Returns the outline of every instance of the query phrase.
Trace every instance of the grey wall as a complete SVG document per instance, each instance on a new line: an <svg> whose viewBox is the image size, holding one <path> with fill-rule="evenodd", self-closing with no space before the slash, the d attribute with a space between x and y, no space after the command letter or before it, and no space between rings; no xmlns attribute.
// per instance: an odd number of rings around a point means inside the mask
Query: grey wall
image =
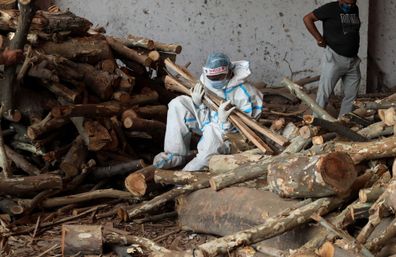
<svg viewBox="0 0 396 257"><path fill-rule="evenodd" d="M217 50L223 51L231 56L233 60L242 59L250 60L253 72L252 80L276 83L284 76L292 77L296 79L309 75L315 75L319 74L322 51L316 44L305 28L302 19L305 14L329 0L290 0L286 1L274 0L144 0L116 0L112 1L104 0L83 1L75 0L63 0L56 3L63 9L69 8L75 14L85 17L95 24L104 26L110 35L123 36L130 34L138 35L169 43L175 42L183 45L183 50L177 62L183 64L192 61L191 70L197 74L201 73L201 66L209 52ZM363 82L366 75L367 40L368 0L360 0L361 18L363 23L361 32L362 40L361 54L362 60Z"/></svg>
<svg viewBox="0 0 396 257"><path fill-rule="evenodd" d="M396 51L395 47L396 43L396 30L395 26L396 22L396 0L372 0L370 4L370 12L369 49L370 63L368 71L369 78L368 79L368 85L372 92L385 87L396 87Z"/></svg>

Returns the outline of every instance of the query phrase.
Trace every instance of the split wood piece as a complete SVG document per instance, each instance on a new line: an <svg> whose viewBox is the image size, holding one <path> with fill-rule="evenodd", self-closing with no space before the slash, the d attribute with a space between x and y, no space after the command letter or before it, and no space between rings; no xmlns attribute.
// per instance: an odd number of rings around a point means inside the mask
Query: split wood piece
<svg viewBox="0 0 396 257"><path fill-rule="evenodd" d="M283 199L274 193L250 188L230 187L218 192L208 189L202 189L179 197L176 202L176 210L178 214L178 224L184 231L192 231L196 233L211 234L219 236L224 236L265 223L269 218L277 216L286 210L290 211L299 207L300 202L296 200ZM293 240L299 241L297 237L303 237L299 232L264 241L259 245L267 245L272 244L273 247L288 249L287 245L291 245ZM308 229L305 227L299 230L300 232Z"/></svg>
<svg viewBox="0 0 396 257"><path fill-rule="evenodd" d="M127 210L128 219L132 219L142 214L153 210L161 206L165 203L176 198L177 197L183 194L188 193L204 188L209 187L208 180L204 181L200 181L190 185L186 185L179 188L175 188L148 201L142 203L137 206Z"/></svg>
<svg viewBox="0 0 396 257"><path fill-rule="evenodd" d="M135 196L144 196L146 193L147 187L147 183L154 180L154 173L156 169L157 168L152 165L148 166L134 172L127 176L124 182L124 184L128 191Z"/></svg>
<svg viewBox="0 0 396 257"><path fill-rule="evenodd" d="M24 208L12 200L5 198L0 198L0 213L6 213L12 216L21 214L24 212Z"/></svg>
<svg viewBox="0 0 396 257"><path fill-rule="evenodd" d="M313 137L312 140L312 144L315 145L323 145L324 143L334 139L337 137L337 133L333 132L332 132L321 135Z"/></svg>
<svg viewBox="0 0 396 257"><path fill-rule="evenodd" d="M112 123L113 130L115 131L116 135L120 142L120 147L121 151L126 152L131 155L134 156L136 155L134 151L127 141L124 131L123 131L121 122L119 122L116 116L114 116L110 118L110 119Z"/></svg>
<svg viewBox="0 0 396 257"><path fill-rule="evenodd" d="M208 180L210 176L210 174L206 172L202 172L196 171L195 172L181 171L168 170L156 169L154 175L154 179L155 183L159 184L172 185L183 185L190 184L203 180Z"/></svg>
<svg viewBox="0 0 396 257"><path fill-rule="evenodd" d="M268 167L268 183L272 191L283 197L294 198L300 198L323 197L335 195L341 195L347 193L357 178L357 173L353 161L347 153L339 152L313 156L301 156L293 158L291 157L281 161L271 163Z"/></svg>
<svg viewBox="0 0 396 257"><path fill-rule="evenodd" d="M35 123L31 125L27 128L27 135L29 139L34 140L39 138L45 134L54 130L62 127L71 121L69 119L61 118L54 118L50 112L44 119L39 122Z"/></svg>
<svg viewBox="0 0 396 257"><path fill-rule="evenodd" d="M282 151L282 153L294 153L299 152L309 145L312 141L312 139L310 138L305 138L304 136L300 136L300 135L291 140L289 145L287 146L285 150Z"/></svg>
<svg viewBox="0 0 396 257"><path fill-rule="evenodd" d="M320 216L321 215L314 214L312 217L313 219L323 226L329 231L339 236L345 240L346 240L349 246L355 251L359 251L362 256L367 257L374 257L374 256L365 246L360 244L356 239L344 231L337 228L332 224Z"/></svg>
<svg viewBox="0 0 396 257"><path fill-rule="evenodd" d="M136 50L126 47L123 43L112 37L107 36L106 39L111 48L118 54L129 60L136 62L143 65L147 67L151 65L152 61L147 55L143 54L139 54Z"/></svg>
<svg viewBox="0 0 396 257"><path fill-rule="evenodd" d="M62 227L62 237L61 242L62 256L87 255L102 255L103 249L102 226L96 225L68 225L64 224Z"/></svg>
<svg viewBox="0 0 396 257"><path fill-rule="evenodd" d="M246 125L241 120L241 119L234 114L231 114L228 118L234 126L238 128L239 131L251 141L254 145L265 153L269 153L269 154L273 153L273 150ZM186 94L190 96L191 92L185 85L175 78L169 75L165 76L165 84L168 89L182 93ZM210 108L210 109L217 110L218 106L214 103L207 97L204 97L204 104ZM175 65L176 64L171 63L169 59L165 60L166 64L172 66L174 70L178 70L183 71L180 67ZM187 77L189 75L183 75ZM187 73L182 73L185 74ZM190 82L193 83L195 82Z"/></svg>
<svg viewBox="0 0 396 257"><path fill-rule="evenodd" d="M372 239L365 244L365 245L368 249L374 253L376 253L381 250L381 248L387 244L390 240L396 236L396 217L380 236L377 237Z"/></svg>
<svg viewBox="0 0 396 257"><path fill-rule="evenodd" d="M104 37L102 36L91 36L87 37L78 37L71 38L65 41L61 42L46 41L40 45L38 49L42 50L45 54L52 55L58 55L68 59L74 61L82 63L95 64L103 60L112 60L113 58L111 50Z"/></svg>
<svg viewBox="0 0 396 257"><path fill-rule="evenodd" d="M67 31L73 34L82 34L86 32L90 28L92 24L87 20L83 18L79 17L68 11L59 13L52 13L44 11L38 10L34 15L30 28L31 33L43 32L48 33L63 32ZM17 20L21 16L19 10L1 10L5 14L0 16L0 29L7 31L16 31L18 23Z"/></svg>
<svg viewBox="0 0 396 257"><path fill-rule="evenodd" d="M66 175L66 177L73 177L78 175L80 171L82 165L85 161L87 154L87 147L85 146L83 138L81 136L77 136L68 152L67 153L64 159L60 164L60 168Z"/></svg>
<svg viewBox="0 0 396 257"><path fill-rule="evenodd" d="M330 122L326 120L319 118L317 118L312 115L304 115L303 119L304 119L305 123L321 127L331 132L335 132L339 135L344 137L352 141L364 142L369 140L366 138L359 134L344 126L337 122Z"/></svg>
<svg viewBox="0 0 396 257"><path fill-rule="evenodd" d="M308 105L315 114L322 119L330 122L334 122L338 121L334 118L315 102L310 96L303 92L302 88L300 86L285 78L281 82L283 86L288 88L292 94L296 95L298 98Z"/></svg>
<svg viewBox="0 0 396 257"><path fill-rule="evenodd" d="M143 160L139 159L140 160L133 160L126 162L108 166L95 168L91 175L94 180L99 180L116 176L126 176L131 173L142 168L146 164L144 164Z"/></svg>
<svg viewBox="0 0 396 257"><path fill-rule="evenodd" d="M102 124L97 121L96 121L89 120L84 122L84 129L89 139L88 150L93 151L98 151L105 147L106 145L112 141L112 138L108 130Z"/></svg>
<svg viewBox="0 0 396 257"><path fill-rule="evenodd" d="M164 122L168 121L167 120L167 113L168 109L166 105L150 105L152 106L147 106L137 107L133 109L137 114L138 116L143 118L146 119L158 120Z"/></svg>
<svg viewBox="0 0 396 257"><path fill-rule="evenodd" d="M36 176L29 176L17 178L5 179L0 179L0 195L27 195L32 194L48 189L62 189L62 180L60 176L48 174L44 174Z"/></svg>
<svg viewBox="0 0 396 257"><path fill-rule="evenodd" d="M278 216L275 216L267 219L265 223L246 230L210 241L201 245L194 249L194 255L192 251L182 252L172 252L171 254L158 252L152 254L153 257L168 257L172 256L193 257L191 256L200 257L213 257L222 254L226 254L237 247L244 245L250 245L281 234L302 224L309 222L313 214L318 213L322 215L326 214L339 206L342 200L335 198L322 198L304 206Z"/></svg>
<svg viewBox="0 0 396 257"><path fill-rule="evenodd" d="M327 145L334 151L346 152L350 155L353 160L355 164L357 164L365 160L371 160L389 157L396 157L396 137L392 136L393 137L384 138L379 140L368 142L335 142L333 146Z"/></svg>
<svg viewBox="0 0 396 257"><path fill-rule="evenodd" d="M139 199L135 197L128 192L118 190L110 189L101 189L103 190L98 190L72 195L65 196L61 197L50 198L43 201L40 206L44 208L50 208L62 206L90 201L98 199L106 199L110 198L119 199L133 200L137 202ZM25 200L23 199L18 201L21 206L29 207L31 204L31 200Z"/></svg>
<svg viewBox="0 0 396 257"><path fill-rule="evenodd" d="M65 86L60 83L54 82L52 83L44 81L40 84L56 95L63 98L69 102L74 103L76 103L81 102L82 98L82 92L79 92L71 89Z"/></svg>
<svg viewBox="0 0 396 257"><path fill-rule="evenodd" d="M392 203L391 197L390 199L389 196L393 196L396 186L396 179L392 178L389 182L384 193L376 200L370 210L370 215L369 219L367 223L362 229L358 235L357 240L362 243L365 243L366 241L374 230L380 223L382 218L385 216L386 212L386 208L390 207L388 203Z"/></svg>
<svg viewBox="0 0 396 257"><path fill-rule="evenodd" d="M390 136L394 134L394 127L392 126L386 126L384 122L380 121L380 122L375 123L368 126L358 131L358 135L359 134L369 139L372 139L377 138L383 136Z"/></svg>
<svg viewBox="0 0 396 257"><path fill-rule="evenodd" d="M215 155L210 158L208 166L211 173L215 174L219 174L227 172L237 168L243 165L252 163L257 162L265 157L265 156L261 154L261 151L255 149L232 155Z"/></svg>
<svg viewBox="0 0 396 257"><path fill-rule="evenodd" d="M394 126L396 123L396 113L395 108L391 107L393 108L386 109L382 109L378 110L378 115L383 122L388 126Z"/></svg>
<svg viewBox="0 0 396 257"><path fill-rule="evenodd" d="M130 48L136 47L140 47L145 48L149 50L151 50L155 49L153 40L138 36L130 35L129 35L125 38L116 38L117 40L121 42L126 46Z"/></svg>
<svg viewBox="0 0 396 257"><path fill-rule="evenodd" d="M120 115L124 108L120 103L113 101L109 102L98 104L82 104L68 105L56 106L52 108L51 113L53 117L57 118L80 117L94 118L101 117L108 117L116 115Z"/></svg>
<svg viewBox="0 0 396 257"><path fill-rule="evenodd" d="M16 73L17 65L16 64L12 65L6 65L4 68L4 78L2 82L0 103L2 107L2 112L1 114L5 119L16 122L19 122L21 118L19 112L15 110L15 102L16 89L20 86L15 85L16 79ZM17 17L16 30L15 36L10 42L9 48L12 50L19 49L23 49L26 42L27 41L27 37L34 13L33 7L31 1L32 0L19 0L19 17ZM10 17L4 17L8 15L0 15L0 23L2 23L3 19L11 21ZM16 19L12 21L16 22Z"/></svg>
<svg viewBox="0 0 396 257"><path fill-rule="evenodd" d="M16 152L12 149L6 145L5 146L5 150L8 157L13 161L16 166L30 175L38 175L42 172L36 166L26 160L23 156Z"/></svg>
<svg viewBox="0 0 396 257"><path fill-rule="evenodd" d="M359 193L359 202L364 203L370 203L374 202L383 194L385 190L385 186L391 179L391 175L389 172L385 172L373 186L369 188L365 188L360 190Z"/></svg>
<svg viewBox="0 0 396 257"><path fill-rule="evenodd" d="M122 103L127 103L130 99L130 94L128 92L122 91L117 91L113 93L113 99Z"/></svg>

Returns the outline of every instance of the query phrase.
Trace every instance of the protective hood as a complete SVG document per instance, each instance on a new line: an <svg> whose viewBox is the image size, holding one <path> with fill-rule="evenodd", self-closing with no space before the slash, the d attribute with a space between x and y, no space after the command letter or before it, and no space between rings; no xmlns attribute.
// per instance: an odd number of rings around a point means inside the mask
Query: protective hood
<svg viewBox="0 0 396 257"><path fill-rule="evenodd" d="M201 75L200 80L205 86L206 87L210 90L217 93L219 91L223 92L224 89L228 89L239 85L244 82L245 82L246 79L251 73L249 66L249 62L247 61L241 60L243 61L238 61L232 62L232 66L233 76L226 87L222 89L216 89L210 86L209 79L203 74Z"/></svg>

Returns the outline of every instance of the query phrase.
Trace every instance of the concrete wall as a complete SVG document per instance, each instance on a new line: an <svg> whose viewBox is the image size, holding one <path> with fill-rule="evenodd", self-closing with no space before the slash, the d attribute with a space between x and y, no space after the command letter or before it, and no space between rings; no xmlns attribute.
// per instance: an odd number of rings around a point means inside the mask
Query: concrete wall
<svg viewBox="0 0 396 257"><path fill-rule="evenodd" d="M253 72L252 80L275 83L285 76L292 77L296 79L309 75L318 75L320 68L320 60L323 52L316 44L305 28L302 19L305 14L329 0L291 0L287 1L271 0L260 1L244 0L124 0L109 1L105 0L81 1L77 0L63 0L56 3L63 9L69 8L73 12L90 20L94 23L105 27L109 35L123 36L130 34L138 35L169 43L176 42L183 45L183 50L177 62L181 64L192 61L191 69L198 75L201 71L201 66L208 53L217 50L223 51L231 56L233 60L242 59L250 60ZM368 0L360 0L361 18L363 23L361 32L362 40L361 52L363 77L365 78L367 49Z"/></svg>
<svg viewBox="0 0 396 257"><path fill-rule="evenodd" d="M370 4L370 20L369 39L370 37L369 46L369 55L370 63L368 71L369 78L368 79L368 87L373 92L385 87L396 87L396 47L395 49L396 42L396 31L395 27L396 21L396 0L380 0L376 1L372 0Z"/></svg>

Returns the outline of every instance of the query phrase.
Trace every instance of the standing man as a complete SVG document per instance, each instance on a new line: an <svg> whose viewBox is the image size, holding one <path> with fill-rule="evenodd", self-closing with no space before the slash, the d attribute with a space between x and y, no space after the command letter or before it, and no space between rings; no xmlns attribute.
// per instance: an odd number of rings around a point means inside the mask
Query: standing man
<svg viewBox="0 0 396 257"><path fill-rule="evenodd" d="M325 107L332 92L338 80L342 80L344 95L339 115L339 117L352 111L352 106L357 94L361 78L360 67L360 59L358 55L360 40L359 32L360 28L359 10L356 4L357 0L340 0L323 5L304 17L304 22L307 29L315 39L319 47L326 48L322 62L322 69L316 101L321 107ZM314 22L321 20L323 24L323 35L321 35Z"/></svg>
<svg viewBox="0 0 396 257"><path fill-rule="evenodd" d="M224 140L224 134L234 129L227 118L236 107L251 117L257 118L261 115L263 102L263 94L244 80L250 75L249 61L241 61L231 62L228 56L222 53L213 53L208 56L200 80L192 90L192 96L180 96L172 100L169 104L167 123L164 146L164 152L159 154L154 158L153 165L159 168L167 169L182 165L186 165L183 170L188 171L196 171L206 167L211 156L217 154L229 154L230 150L230 143ZM205 90L211 91L226 101L219 106L218 112L211 110L203 104L202 100ZM202 136L198 143L197 148L198 152L195 158L186 164L191 153L190 147L191 133L196 133ZM226 109L231 103L234 107Z"/></svg>

